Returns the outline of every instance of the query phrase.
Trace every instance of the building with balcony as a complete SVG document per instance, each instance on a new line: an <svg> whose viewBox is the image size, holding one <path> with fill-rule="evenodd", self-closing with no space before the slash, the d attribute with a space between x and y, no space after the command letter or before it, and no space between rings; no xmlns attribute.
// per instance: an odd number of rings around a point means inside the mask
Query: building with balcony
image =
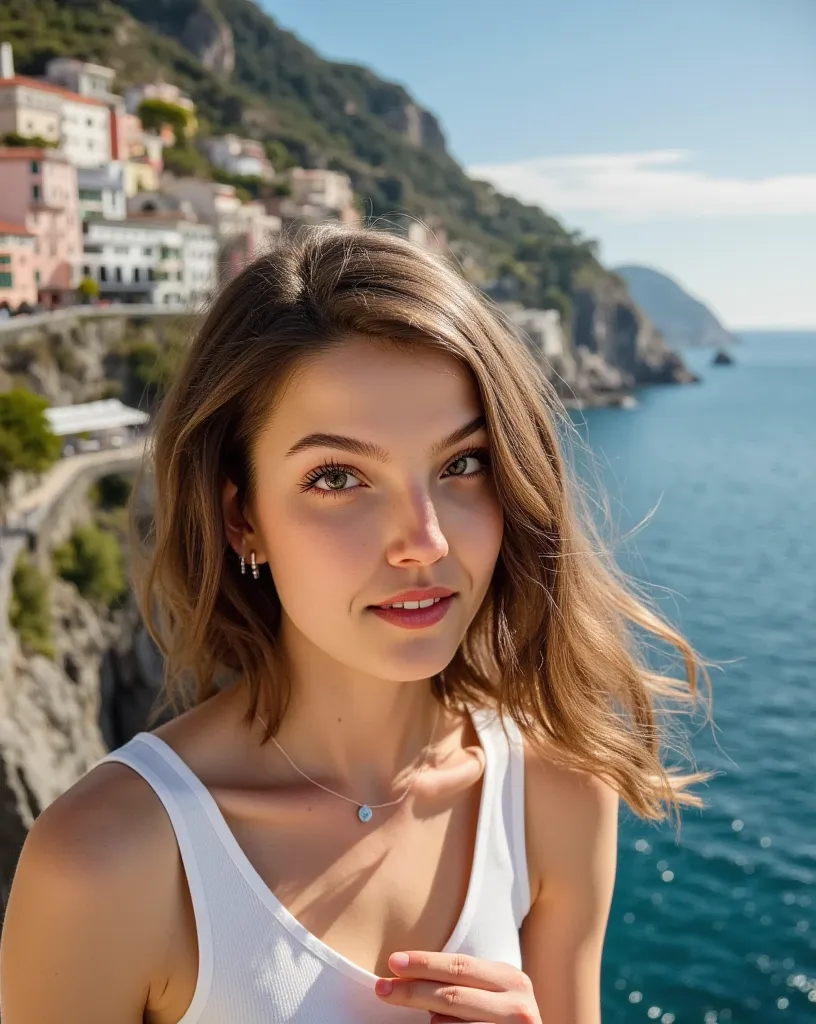
<svg viewBox="0 0 816 1024"><path fill-rule="evenodd" d="M219 256L218 263L221 282L231 278L281 233L281 217L268 213L262 201L243 203L237 195L235 186L192 178L176 178L165 174L162 179L162 190L166 195L185 200L191 205L199 221L212 225L219 243Z"/></svg>
<svg viewBox="0 0 816 1024"><path fill-rule="evenodd" d="M25 76L15 75L12 48L7 41L0 44L0 134L14 132L27 137L39 137L58 146L76 167L96 167L106 164L112 157L111 122L109 106L104 101L81 95L54 83Z"/></svg>
<svg viewBox="0 0 816 1024"><path fill-rule="evenodd" d="M0 219L23 226L34 236L34 275L39 301L49 309L73 302L82 247L78 201L77 170L63 152L54 149L29 147L0 147Z"/></svg>
<svg viewBox="0 0 816 1024"><path fill-rule="evenodd" d="M22 302L34 305L37 301L37 286L35 280L35 255L34 250L35 236L24 226L0 220L0 305L16 310Z"/></svg>
<svg viewBox="0 0 816 1024"><path fill-rule="evenodd" d="M103 167L95 168L81 168L77 170L79 216L83 219L91 215L98 215L111 220L123 219L126 215L126 202L124 166L121 162L113 161Z"/></svg>
<svg viewBox="0 0 816 1024"><path fill-rule="evenodd" d="M113 221L92 217L83 221L83 275L94 279L99 285L100 297L119 302L193 306L207 300L215 287L217 243L212 228L174 213L130 214L125 220Z"/></svg>

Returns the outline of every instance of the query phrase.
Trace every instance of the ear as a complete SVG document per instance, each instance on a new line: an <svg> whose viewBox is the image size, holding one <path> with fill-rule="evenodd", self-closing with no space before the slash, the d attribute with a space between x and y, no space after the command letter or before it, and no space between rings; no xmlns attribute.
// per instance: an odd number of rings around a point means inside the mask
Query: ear
<svg viewBox="0 0 816 1024"><path fill-rule="evenodd" d="M256 532L238 501L238 487L230 480L225 477L222 487L222 510L225 528L229 543L238 556L242 555L248 559L250 551L255 550L257 564L267 561L260 536Z"/></svg>

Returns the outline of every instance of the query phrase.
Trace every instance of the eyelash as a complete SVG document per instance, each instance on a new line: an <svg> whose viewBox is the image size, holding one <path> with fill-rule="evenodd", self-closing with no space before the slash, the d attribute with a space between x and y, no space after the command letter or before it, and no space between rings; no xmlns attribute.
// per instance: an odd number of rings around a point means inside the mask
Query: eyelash
<svg viewBox="0 0 816 1024"><path fill-rule="evenodd" d="M332 459L311 471L305 478L300 487L301 492L311 491L322 497L338 497L348 493L348 489L322 489L315 486L318 480L330 471L343 472L359 477L359 472L349 465L339 463ZM483 476L489 471L490 465L489 451L483 447L472 447L459 453L450 460L447 467L464 458L473 457L480 459L483 466L475 472L466 474L463 478L470 480Z"/></svg>

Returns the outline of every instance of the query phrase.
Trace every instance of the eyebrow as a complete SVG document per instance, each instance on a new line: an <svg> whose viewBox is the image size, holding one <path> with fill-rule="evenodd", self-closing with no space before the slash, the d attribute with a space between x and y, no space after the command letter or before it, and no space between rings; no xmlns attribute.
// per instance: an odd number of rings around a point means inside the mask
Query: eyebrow
<svg viewBox="0 0 816 1024"><path fill-rule="evenodd" d="M390 456L386 450L376 444L342 435L326 433L313 433L302 438L291 447L286 454L286 459L311 448L326 447L343 450L378 462L387 462ZM480 414L467 423L433 445L431 449L431 455L436 456L475 433L486 426L485 416Z"/></svg>

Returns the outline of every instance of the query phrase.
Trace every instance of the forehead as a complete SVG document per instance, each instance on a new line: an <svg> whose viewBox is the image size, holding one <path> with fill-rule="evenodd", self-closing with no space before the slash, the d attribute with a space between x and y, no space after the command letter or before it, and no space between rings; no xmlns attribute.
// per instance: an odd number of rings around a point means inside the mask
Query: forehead
<svg viewBox="0 0 816 1024"><path fill-rule="evenodd" d="M455 429L481 411L479 393L470 371L457 360L430 346L414 345L410 347L362 338L346 341L308 360L300 366L280 395L267 425L267 432L288 443L307 433L320 431L349 434L373 440L375 432L383 442L384 436L411 433L424 436L429 432L435 436Z"/></svg>

